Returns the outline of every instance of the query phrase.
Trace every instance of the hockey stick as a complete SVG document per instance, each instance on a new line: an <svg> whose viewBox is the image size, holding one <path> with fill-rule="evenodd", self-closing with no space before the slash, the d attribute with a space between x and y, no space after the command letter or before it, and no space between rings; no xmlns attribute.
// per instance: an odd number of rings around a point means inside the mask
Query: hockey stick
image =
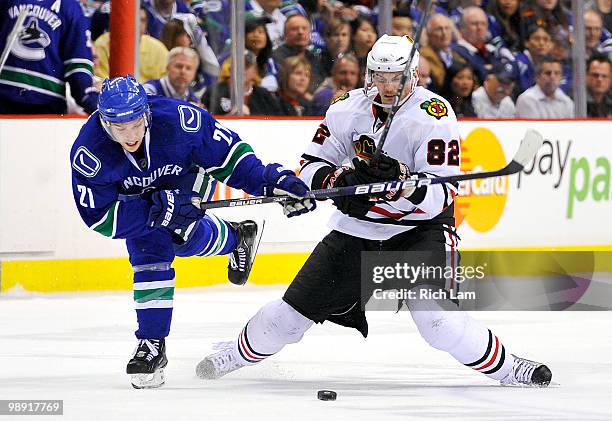
<svg viewBox="0 0 612 421"><path fill-rule="evenodd" d="M338 196L342 196L377 193L394 190L416 187L478 179L483 179L510 175L520 172L534 157L544 141L542 135L536 131L529 129L526 133L514 157L506 166L499 170L430 178L418 178L414 176L404 181L394 181L333 188L309 191L309 197L315 199L325 199ZM282 203L293 198L287 196L255 196L257 197L230 199L201 203L200 208L204 210L209 209L271 203Z"/></svg>
<svg viewBox="0 0 612 421"><path fill-rule="evenodd" d="M24 7L20 12L13 28L9 34L7 38L7 42L5 47L0 58L0 74L4 67L6 61L11 51L12 47L18 36L21 30L27 14L27 8Z"/></svg>
<svg viewBox="0 0 612 421"><path fill-rule="evenodd" d="M431 5L431 0L427 0L424 9L421 14L419 21L418 27L410 53L409 58L403 71L398 90L395 95L392 106L389 112L379 141L371 161L376 162L382 152L382 150L395 115L400 107L401 96L405 88L410 70L411 64L416 52L418 50L421 36Z"/></svg>

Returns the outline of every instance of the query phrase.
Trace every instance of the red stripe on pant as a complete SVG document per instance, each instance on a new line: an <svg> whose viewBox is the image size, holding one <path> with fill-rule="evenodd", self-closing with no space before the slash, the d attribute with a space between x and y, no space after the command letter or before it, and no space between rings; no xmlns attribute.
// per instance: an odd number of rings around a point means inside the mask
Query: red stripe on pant
<svg viewBox="0 0 612 421"><path fill-rule="evenodd" d="M251 360L254 360L251 362L259 362L265 359L267 357L260 357L253 355L253 353L249 350L245 340L244 337L244 328L239 336L239 338L238 345L243 353Z"/></svg>
<svg viewBox="0 0 612 421"><path fill-rule="evenodd" d="M495 338L495 349L493 354L489 361L487 362L482 366L478 367L474 367L474 370L481 371L483 371L494 363L497 357L499 350L499 343L500 345L498 338L494 334Z"/></svg>

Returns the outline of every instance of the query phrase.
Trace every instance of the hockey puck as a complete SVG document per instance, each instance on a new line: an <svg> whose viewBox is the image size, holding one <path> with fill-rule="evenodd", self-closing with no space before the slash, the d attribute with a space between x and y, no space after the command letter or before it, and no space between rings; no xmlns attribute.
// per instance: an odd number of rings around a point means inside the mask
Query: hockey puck
<svg viewBox="0 0 612 421"><path fill-rule="evenodd" d="M332 401L336 400L337 396L337 393L333 391L329 390L319 390L317 393L317 397L319 400L328 401Z"/></svg>

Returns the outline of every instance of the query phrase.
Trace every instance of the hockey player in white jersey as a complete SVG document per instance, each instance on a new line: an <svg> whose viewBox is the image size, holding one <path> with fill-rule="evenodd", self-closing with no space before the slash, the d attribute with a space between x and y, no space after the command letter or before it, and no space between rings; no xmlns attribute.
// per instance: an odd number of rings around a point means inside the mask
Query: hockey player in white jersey
<svg viewBox="0 0 612 421"><path fill-rule="evenodd" d="M385 193L373 198L361 194L332 198L337 209L330 221L331 232L318 244L282 298L264 306L247 322L235 341L222 344L220 351L205 358L195 369L200 378L215 379L239 368L258 363L280 351L285 345L298 342L312 325L326 320L359 330L365 338L368 331L367 320L360 304L361 251L430 251L453 254L458 241L453 213L457 185L441 184ZM454 112L445 99L417 85L419 55L416 51L411 63L407 64L413 44L409 37L383 36L377 41L368 55L364 89L351 91L341 96L330 108L303 156L301 177L312 190L402 179L410 175L421 177L444 176L459 173L460 157L459 133ZM447 352L461 363L505 385L547 386L552 378L551 372L546 365L514 356L492 331L447 300L413 300L406 300L406 304L421 335L432 347ZM373 157L406 65L410 66L410 77L400 97L400 106L391 125L380 158ZM451 279L436 287L447 289L454 287Z"/></svg>

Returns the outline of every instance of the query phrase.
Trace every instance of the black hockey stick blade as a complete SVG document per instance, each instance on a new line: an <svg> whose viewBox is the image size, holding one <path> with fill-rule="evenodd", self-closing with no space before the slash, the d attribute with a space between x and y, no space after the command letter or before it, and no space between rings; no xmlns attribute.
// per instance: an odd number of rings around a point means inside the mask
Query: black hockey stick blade
<svg viewBox="0 0 612 421"><path fill-rule="evenodd" d="M417 187L436 184L453 183L466 180L481 179L510 175L520 172L534 158L544 141L542 135L537 131L530 129L526 133L514 157L506 166L499 170L429 178L418 178L414 176L404 181L393 181L316 190L309 191L309 197L316 199L325 199L338 196L379 193L386 191L404 189L410 187ZM232 199L201 203L200 208L204 210L209 209L227 207L234 207L272 203L282 203L292 198L288 196L255 196L255 197Z"/></svg>

